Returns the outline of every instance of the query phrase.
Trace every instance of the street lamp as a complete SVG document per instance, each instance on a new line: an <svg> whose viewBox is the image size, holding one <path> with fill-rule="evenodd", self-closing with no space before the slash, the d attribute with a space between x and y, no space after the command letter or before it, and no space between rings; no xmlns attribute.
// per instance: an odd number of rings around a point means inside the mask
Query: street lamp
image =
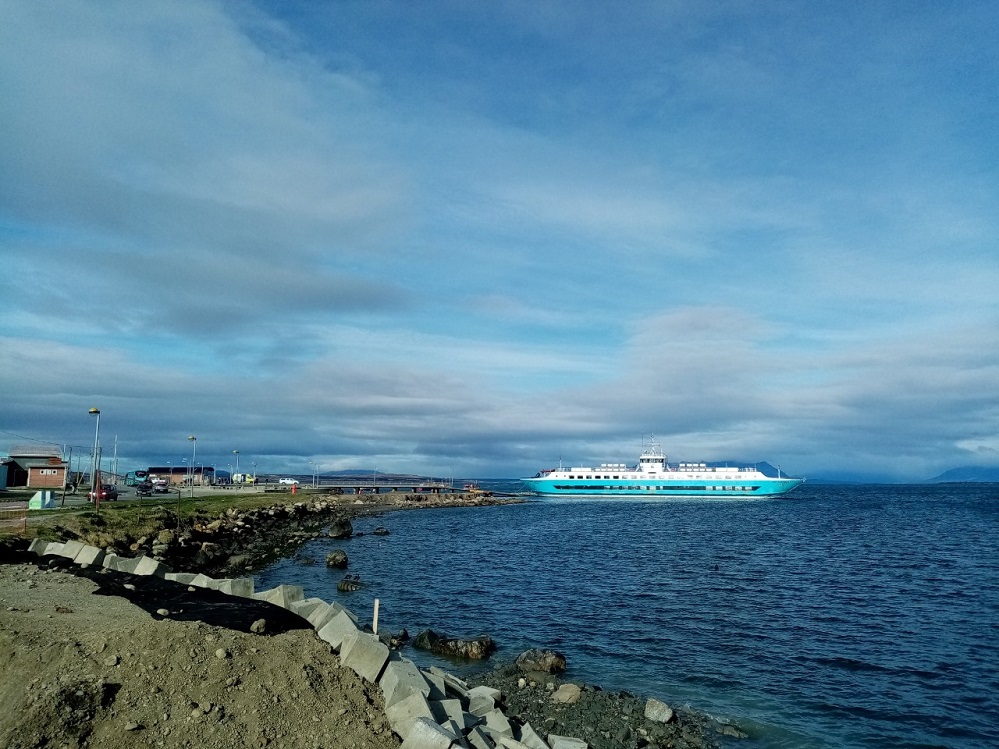
<svg viewBox="0 0 999 749"><path fill-rule="evenodd" d="M191 471L191 497L194 498L194 486L195 470L196 448L197 440L196 436L192 435L187 438L192 442L192 450Z"/></svg>
<svg viewBox="0 0 999 749"><path fill-rule="evenodd" d="M94 446L94 462L91 477L94 494L95 510L99 511L99 499L100 491L98 482L99 466L99 436L100 410L96 408L89 408L89 414L96 417L95 441Z"/></svg>
<svg viewBox="0 0 999 749"><path fill-rule="evenodd" d="M253 482L255 486L256 484L256 469L257 463L253 461L252 465L253 469Z"/></svg>
<svg viewBox="0 0 999 749"><path fill-rule="evenodd" d="M239 472L239 451L237 450L232 450L233 454L236 456L235 461L235 465L236 467L235 472L238 476Z"/></svg>

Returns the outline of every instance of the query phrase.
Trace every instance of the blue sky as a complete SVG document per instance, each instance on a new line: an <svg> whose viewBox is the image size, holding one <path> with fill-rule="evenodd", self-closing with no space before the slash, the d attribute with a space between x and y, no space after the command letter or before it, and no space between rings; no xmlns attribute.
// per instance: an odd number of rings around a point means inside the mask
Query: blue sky
<svg viewBox="0 0 999 749"><path fill-rule="evenodd" d="M105 451L117 435L119 462L127 468L182 460L196 434L199 459L225 468L234 449L263 472L357 469L461 476L521 476L558 463L632 462L650 432L674 460L767 460L796 475L919 480L959 465L999 465L999 8L994 2L624 2L0 2L0 442L48 441L84 449L94 441L89 407L100 407Z"/></svg>

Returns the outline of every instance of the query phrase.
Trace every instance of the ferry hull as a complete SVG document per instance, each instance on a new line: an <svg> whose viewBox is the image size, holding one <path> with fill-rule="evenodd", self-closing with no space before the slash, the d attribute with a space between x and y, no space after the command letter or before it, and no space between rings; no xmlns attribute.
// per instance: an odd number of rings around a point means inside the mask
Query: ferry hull
<svg viewBox="0 0 999 749"><path fill-rule="evenodd" d="M693 479L671 480L659 479L599 480L578 480L559 478L534 477L521 480L530 491L543 496L582 496L627 497L697 497L701 498L768 497L780 495L790 491L803 482L801 478L763 478L735 483Z"/></svg>

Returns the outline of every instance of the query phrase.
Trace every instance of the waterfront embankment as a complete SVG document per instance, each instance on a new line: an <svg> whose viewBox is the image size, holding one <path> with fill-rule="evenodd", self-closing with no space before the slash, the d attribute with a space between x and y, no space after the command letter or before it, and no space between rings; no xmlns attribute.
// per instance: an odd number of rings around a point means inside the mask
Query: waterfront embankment
<svg viewBox="0 0 999 749"><path fill-rule="evenodd" d="M138 737L161 746L219 745L367 747L398 746L378 690L341 665L315 633L291 621L268 616L267 636L249 631L251 623L262 617L259 602L190 591L176 585L168 592L155 576L131 582L104 569L30 561L22 541L6 544L2 584L4 703L15 707L0 732L10 746L133 746ZM127 508L67 516L40 529L41 535L83 543L104 542L103 549L127 555L146 555L190 572L243 573L358 515L429 506L444 507L496 502L482 496L417 498L382 495L376 501L323 497L209 511L202 505L181 513L167 507L147 507L126 523ZM637 697L608 695L582 684L568 701L557 678L489 671L482 680L502 685L515 722L531 710L534 721L552 734L576 728L592 747L641 746L707 746L704 721L684 712L665 724L646 720ZM168 594L170 616L159 615L156 603Z"/></svg>

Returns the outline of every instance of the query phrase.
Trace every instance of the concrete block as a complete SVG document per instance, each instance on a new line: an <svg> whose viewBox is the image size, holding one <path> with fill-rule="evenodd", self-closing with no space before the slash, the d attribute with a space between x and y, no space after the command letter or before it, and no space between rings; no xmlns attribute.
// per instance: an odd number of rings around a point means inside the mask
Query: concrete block
<svg viewBox="0 0 999 749"><path fill-rule="evenodd" d="M450 749L454 746L455 738L451 733L430 719L418 718L413 724L411 729L401 745L401 749Z"/></svg>
<svg viewBox="0 0 999 749"><path fill-rule="evenodd" d="M468 712L481 717L485 715L496 707L496 703L502 696L500 691L487 686L477 686L469 691L468 697L469 703Z"/></svg>
<svg viewBox="0 0 999 749"><path fill-rule="evenodd" d="M318 631L341 612L345 613L359 630L358 620L355 614L338 603L334 603L324 606L318 606L308 618L309 623Z"/></svg>
<svg viewBox="0 0 999 749"><path fill-rule="evenodd" d="M362 678L372 683L377 683L389 658L389 648L374 635L359 631L346 637L341 645L340 656L343 665L352 669Z"/></svg>
<svg viewBox="0 0 999 749"><path fill-rule="evenodd" d="M446 671L435 666L431 666L429 672L439 677L444 681L446 694L461 699L467 700L469 695L469 688L466 682Z"/></svg>
<svg viewBox="0 0 999 749"><path fill-rule="evenodd" d="M323 600L315 597L311 597L298 601L293 601L290 606L290 610L301 618L308 620L310 614L321 605L328 606Z"/></svg>
<svg viewBox="0 0 999 749"><path fill-rule="evenodd" d="M112 570L117 570L117 562L120 557L113 552L107 552L103 561L102 565L105 569Z"/></svg>
<svg viewBox="0 0 999 749"><path fill-rule="evenodd" d="M439 724L442 728L454 737L453 740L454 746L463 749L470 749L468 743L464 737L464 733L458 724L453 720L448 720Z"/></svg>
<svg viewBox="0 0 999 749"><path fill-rule="evenodd" d="M210 589L214 582L213 578L207 576L199 572L189 583L190 586L201 588Z"/></svg>
<svg viewBox="0 0 999 749"><path fill-rule="evenodd" d="M310 625L317 630L326 624L336 613L331 611L332 607L329 603L323 602L310 611L306 618Z"/></svg>
<svg viewBox="0 0 999 749"><path fill-rule="evenodd" d="M345 609L338 603L319 605L313 610L307 618L312 627L318 632L341 611L345 613L357 625L357 618L349 610Z"/></svg>
<svg viewBox="0 0 999 749"><path fill-rule="evenodd" d="M481 728L477 726L469 730L466 736L466 741L472 749L494 749L495 743L491 737Z"/></svg>
<svg viewBox="0 0 999 749"><path fill-rule="evenodd" d="M136 558L122 557L115 557L110 568L120 572L136 575L164 577L166 573L171 572L170 568L154 559L145 556L141 556Z"/></svg>
<svg viewBox="0 0 999 749"><path fill-rule="evenodd" d="M170 572L164 574L164 579L170 581L180 584L191 586L197 575L193 573L178 573Z"/></svg>
<svg viewBox="0 0 999 749"><path fill-rule="evenodd" d="M57 542L46 542L44 549L38 556L56 556L61 555L63 547L63 543Z"/></svg>
<svg viewBox="0 0 999 749"><path fill-rule="evenodd" d="M328 643L335 650L339 651L346 637L355 633L359 632L356 622L351 618L346 610L341 610L317 632L317 636Z"/></svg>
<svg viewBox="0 0 999 749"><path fill-rule="evenodd" d="M490 733L509 737L513 738L513 728L506 716L499 708L495 708L482 716L485 720L485 729Z"/></svg>
<svg viewBox="0 0 999 749"><path fill-rule="evenodd" d="M465 742L473 749L493 749L496 745L496 741L485 729L480 726L473 726L465 736Z"/></svg>
<svg viewBox="0 0 999 749"><path fill-rule="evenodd" d="M414 723L421 717L433 722L433 715L428 703L422 694L415 692L385 708L385 714L394 732L404 740L407 738Z"/></svg>
<svg viewBox="0 0 999 749"><path fill-rule="evenodd" d="M446 699L444 700L431 700L430 705L435 718L442 725L449 720L453 721L459 726L459 732L463 734L471 725L466 725L466 720L465 716L470 714L464 712L460 699ZM472 715L472 723L473 725L476 719Z"/></svg>
<svg viewBox="0 0 999 749"><path fill-rule="evenodd" d="M112 560L111 570L112 570L128 574L134 574L134 570L138 563L138 559L133 557L115 556Z"/></svg>
<svg viewBox="0 0 999 749"><path fill-rule="evenodd" d="M137 559L133 571L135 575L163 577L167 573L172 571L168 566L150 557L142 556Z"/></svg>
<svg viewBox="0 0 999 749"><path fill-rule="evenodd" d="M418 668L411 660L392 654L384 670L379 682L385 701L386 707L414 693L419 693L429 700L431 690L430 686Z"/></svg>
<svg viewBox="0 0 999 749"><path fill-rule="evenodd" d="M31 542L29 546L28 551L39 556L43 556L48 546L49 542L45 540L36 537Z"/></svg>
<svg viewBox="0 0 999 749"><path fill-rule="evenodd" d="M76 556L74 559L75 564L97 566L102 565L105 555L105 551L97 547L86 545Z"/></svg>
<svg viewBox="0 0 999 749"><path fill-rule="evenodd" d="M446 685L442 677L435 673L428 671L421 671L421 672L431 688L430 699L435 700L442 700L447 698L446 689Z"/></svg>
<svg viewBox="0 0 999 749"><path fill-rule="evenodd" d="M549 734L547 738L551 749L588 749L588 743L580 739L571 737L562 736L554 734Z"/></svg>
<svg viewBox="0 0 999 749"><path fill-rule="evenodd" d="M62 548L58 553L59 555L72 560L82 551L85 545L82 542L74 540L64 541Z"/></svg>
<svg viewBox="0 0 999 749"><path fill-rule="evenodd" d="M528 749L525 744L511 737L500 735L502 736L498 736L497 747L504 749Z"/></svg>
<svg viewBox="0 0 999 749"><path fill-rule="evenodd" d="M279 585L273 589L252 594L252 598L265 601L281 607L290 610L290 604L295 601L299 601L304 599L304 590L301 586L287 585Z"/></svg>
<svg viewBox="0 0 999 749"><path fill-rule="evenodd" d="M234 578L236 579L218 580L215 589L228 595L249 598L253 597L254 591L254 580L251 578Z"/></svg>
<svg viewBox="0 0 999 749"><path fill-rule="evenodd" d="M515 734L520 742L529 749L550 749L547 743L533 728L530 723L525 723Z"/></svg>

